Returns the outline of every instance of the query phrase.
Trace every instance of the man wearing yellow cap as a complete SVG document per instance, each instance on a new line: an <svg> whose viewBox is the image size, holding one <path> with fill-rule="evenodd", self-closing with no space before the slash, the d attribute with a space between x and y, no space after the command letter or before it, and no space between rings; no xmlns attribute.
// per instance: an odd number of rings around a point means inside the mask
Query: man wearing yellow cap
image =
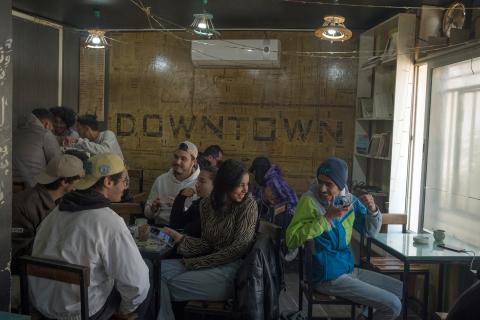
<svg viewBox="0 0 480 320"><path fill-rule="evenodd" d="M77 190L66 195L42 223L35 238L32 255L39 257L48 258L90 267L89 306L89 317L96 319L107 319L114 313L124 316L134 312L140 320L145 318L151 296L148 270L129 231L122 218L109 208L109 204L120 200L127 183L127 173L122 159L117 154L105 153L90 158L85 164L86 175L76 186ZM80 317L80 302L77 288L46 279L30 278L30 284L32 295L32 303L45 317L59 319Z"/></svg>

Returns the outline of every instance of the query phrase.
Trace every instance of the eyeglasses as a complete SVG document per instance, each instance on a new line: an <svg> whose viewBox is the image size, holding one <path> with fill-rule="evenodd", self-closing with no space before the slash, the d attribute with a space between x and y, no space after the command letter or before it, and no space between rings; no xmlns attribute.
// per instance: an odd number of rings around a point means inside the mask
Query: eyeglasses
<svg viewBox="0 0 480 320"><path fill-rule="evenodd" d="M128 189L129 185L129 177L128 175L124 178L119 180L119 182L125 183L124 184L125 188Z"/></svg>

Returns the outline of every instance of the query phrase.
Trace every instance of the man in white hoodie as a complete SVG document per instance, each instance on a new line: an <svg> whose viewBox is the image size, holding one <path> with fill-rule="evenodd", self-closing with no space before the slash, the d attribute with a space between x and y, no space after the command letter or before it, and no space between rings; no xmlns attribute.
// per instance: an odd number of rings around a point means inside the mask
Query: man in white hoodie
<svg viewBox="0 0 480 320"><path fill-rule="evenodd" d="M145 208L144 214L149 218L155 219L156 223L164 224L169 222L170 214L173 201L179 192L186 188L190 188L195 189L196 181L200 171L197 164L198 149L191 141L184 141L179 145L177 149L173 154L172 162L169 171L157 177L151 189Z"/></svg>

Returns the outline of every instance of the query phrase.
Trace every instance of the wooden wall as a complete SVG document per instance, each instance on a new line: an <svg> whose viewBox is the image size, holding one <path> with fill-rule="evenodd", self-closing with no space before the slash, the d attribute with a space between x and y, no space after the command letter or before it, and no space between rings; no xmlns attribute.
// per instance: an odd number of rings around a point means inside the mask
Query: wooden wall
<svg viewBox="0 0 480 320"><path fill-rule="evenodd" d="M353 131L357 60L316 58L297 55L296 52L317 51L348 51L357 49L357 37L345 43L333 44L319 40L310 32L230 32L222 32L222 39L280 39L283 53L280 69L202 69L193 67L190 56L190 43L163 32L113 33L109 36L115 39L108 55L108 127L116 132L130 167L145 169L147 191L156 176L166 171L169 167L172 152L181 141L188 139L197 144L200 150L211 144L219 144L225 151L226 158L242 159L247 165L258 155L267 155L285 171L288 180L299 193L307 189L317 167L322 160L331 156L339 156L351 163L353 146ZM180 37L189 37L184 33L175 33Z"/></svg>
<svg viewBox="0 0 480 320"><path fill-rule="evenodd" d="M11 181L11 172L12 122L12 65L13 61L12 56L14 45L12 41L12 31L11 4L10 0L0 1L0 289L0 311L10 311L10 288L11 278L10 274L11 244L11 224L12 220L11 211L12 192Z"/></svg>

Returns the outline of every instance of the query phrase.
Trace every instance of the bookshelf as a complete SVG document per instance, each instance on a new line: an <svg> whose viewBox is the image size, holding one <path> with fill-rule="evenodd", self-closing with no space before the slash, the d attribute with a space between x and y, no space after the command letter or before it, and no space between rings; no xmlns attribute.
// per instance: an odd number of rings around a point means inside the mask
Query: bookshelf
<svg viewBox="0 0 480 320"><path fill-rule="evenodd" d="M352 188L359 184L370 187L378 205L383 212L406 213L406 200L410 121L412 102L414 67L414 57L412 49L415 45L415 33L416 15L403 13L393 17L365 32L360 35L356 114L355 125L355 140L352 175Z"/></svg>

